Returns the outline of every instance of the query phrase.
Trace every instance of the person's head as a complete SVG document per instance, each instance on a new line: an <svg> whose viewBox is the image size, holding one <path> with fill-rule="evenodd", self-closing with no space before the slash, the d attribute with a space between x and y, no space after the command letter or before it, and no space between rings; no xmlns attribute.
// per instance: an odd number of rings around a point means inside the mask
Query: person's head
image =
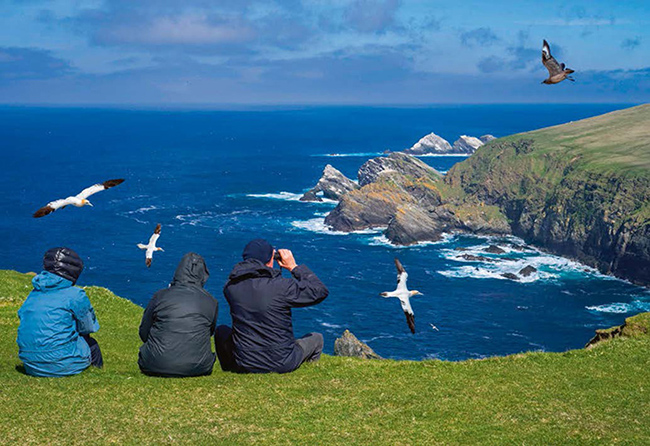
<svg viewBox="0 0 650 446"><path fill-rule="evenodd" d="M44 270L68 280L75 284L84 268L83 262L78 254L71 249L64 247L59 247L57 248L52 248L45 253L43 260L43 264Z"/></svg>
<svg viewBox="0 0 650 446"><path fill-rule="evenodd" d="M254 239L247 244L244 249L242 255L244 260L254 259L258 260L267 266L272 268L273 264L274 249L265 239Z"/></svg>
<svg viewBox="0 0 650 446"><path fill-rule="evenodd" d="M173 276L172 285L180 284L193 285L203 287L209 278L209 272L205 261L201 255L191 252L184 254Z"/></svg>

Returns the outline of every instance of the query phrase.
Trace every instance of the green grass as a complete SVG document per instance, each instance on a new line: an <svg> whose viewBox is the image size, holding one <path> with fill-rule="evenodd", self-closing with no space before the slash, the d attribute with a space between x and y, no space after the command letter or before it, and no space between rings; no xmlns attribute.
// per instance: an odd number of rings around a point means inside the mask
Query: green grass
<svg viewBox="0 0 650 446"><path fill-rule="evenodd" d="M450 362L371 361L325 356L318 364L309 364L289 375L235 375L216 370L210 377L182 379L151 378L140 374L136 363L138 346L137 329L142 309L102 288L89 287L87 291L103 326L97 336L105 355L105 369L87 371L78 376L56 379L31 378L19 372L15 335L18 322L16 312L29 287L30 276L0 270L0 442L8 444L77 444L81 443L156 444L325 444L650 444L650 337L635 329L629 338L612 339L591 349L556 353L530 353L478 361ZM650 323L646 315L638 320Z"/></svg>

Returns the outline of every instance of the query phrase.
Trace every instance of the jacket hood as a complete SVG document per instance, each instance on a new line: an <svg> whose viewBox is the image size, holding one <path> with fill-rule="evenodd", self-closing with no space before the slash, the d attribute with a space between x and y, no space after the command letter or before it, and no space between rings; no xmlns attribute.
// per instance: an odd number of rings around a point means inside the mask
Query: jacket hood
<svg viewBox="0 0 650 446"><path fill-rule="evenodd" d="M229 281L239 281L251 278L257 278L266 277L270 278L275 277L281 274L280 270L273 269L268 267L260 261L256 259L251 258L235 264L229 276Z"/></svg>
<svg viewBox="0 0 650 446"><path fill-rule="evenodd" d="M51 273L47 271L43 271L32 279L32 283L35 290L43 292L53 290L70 287L73 285L72 281L66 279L58 275Z"/></svg>
<svg viewBox="0 0 650 446"><path fill-rule="evenodd" d="M188 285L193 285L203 287L209 278L209 272L203 257L195 253L187 253L182 258L175 272L171 285L177 285L181 284Z"/></svg>

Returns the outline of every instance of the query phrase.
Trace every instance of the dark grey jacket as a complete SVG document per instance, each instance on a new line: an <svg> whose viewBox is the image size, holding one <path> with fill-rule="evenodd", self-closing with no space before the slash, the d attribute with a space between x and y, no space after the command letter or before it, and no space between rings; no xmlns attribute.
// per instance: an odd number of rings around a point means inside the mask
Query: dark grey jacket
<svg viewBox="0 0 650 446"><path fill-rule="evenodd" d="M234 346L234 358L239 370L251 373L262 373L271 372L284 373L292 371L299 367L302 359L302 351L295 341L293 330L291 308L311 306L319 303L327 297L328 289L306 265L298 265L292 272L293 278L284 278L279 270L273 269L254 259L250 259L236 264L224 289L224 294L229 304L232 318L232 339Z"/></svg>
<svg viewBox="0 0 650 446"><path fill-rule="evenodd" d="M215 355L212 350L212 339L215 329L218 311L218 303L203 287L209 276L204 260L199 254L188 253L181 259L169 288L158 291L150 301L143 315L139 331L140 337L144 343L140 349L138 364L144 373L162 376L195 376L211 374L215 360Z"/></svg>

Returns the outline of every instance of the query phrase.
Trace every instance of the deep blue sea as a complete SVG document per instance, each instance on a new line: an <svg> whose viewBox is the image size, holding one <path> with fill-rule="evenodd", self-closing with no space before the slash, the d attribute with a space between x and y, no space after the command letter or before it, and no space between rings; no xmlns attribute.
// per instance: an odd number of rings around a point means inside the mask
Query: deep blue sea
<svg viewBox="0 0 650 446"><path fill-rule="evenodd" d="M633 313L650 310L650 296L646 290L593 272L574 262L539 252L507 253L522 260L500 264L462 262L453 248L463 246L477 252L492 243L505 245L503 240L451 235L442 242L406 248L391 247L379 233L340 234L328 232L321 222L333 203L305 203L296 201L302 191L314 185L328 162L353 179L360 164L387 149L404 150L432 130L452 142L461 134L502 136L601 114L625 105L484 105L406 108L322 107L267 108L214 111L26 108L0 107L0 148L4 165L0 179L0 269L40 271L42 254L47 248L64 245L79 251L87 266L79 283L104 286L144 307L155 291L167 286L182 255L191 250L205 256L211 275L206 287L220 302L220 322L230 323L228 308L221 291L232 265L238 261L245 242L262 236L278 247L293 249L298 262L308 264L330 288L330 297L319 306L293 311L297 336L312 330L324 332L328 354L333 351L333 340L347 328L385 357L404 359L436 358L454 360L507 354L531 350L560 351L584 346L596 328L617 325ZM39 220L30 215L50 200L76 194L86 186L112 178L126 178L126 183L91 198L95 207L63 209ZM411 335L397 300L378 297L379 292L393 289L395 284L394 256L398 256L409 272L409 286L425 294L412 299L418 333ZM146 242L157 222L164 226L159 242L166 252L156 254L149 270L136 243ZM501 278L501 272L516 271L528 264L541 271L524 284ZM443 172L463 157L431 157L422 159Z"/></svg>

